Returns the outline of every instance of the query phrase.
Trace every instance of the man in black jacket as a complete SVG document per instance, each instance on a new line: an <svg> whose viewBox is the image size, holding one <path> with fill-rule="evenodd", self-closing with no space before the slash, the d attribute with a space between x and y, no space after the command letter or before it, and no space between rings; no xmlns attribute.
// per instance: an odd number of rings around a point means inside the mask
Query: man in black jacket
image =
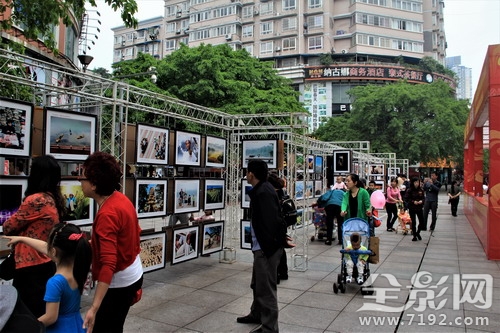
<svg viewBox="0 0 500 333"><path fill-rule="evenodd" d="M252 160L248 162L247 175L247 181L253 186L249 193L250 199L251 232L252 238L252 250L254 257L251 285L253 292L253 301L250 314L246 316L237 318L237 323L253 323L262 324L250 332L278 332L277 276L276 272L282 253L286 235L284 231L284 224L282 220L279 199L273 186L267 181L268 175L268 168L266 162L259 160Z"/></svg>

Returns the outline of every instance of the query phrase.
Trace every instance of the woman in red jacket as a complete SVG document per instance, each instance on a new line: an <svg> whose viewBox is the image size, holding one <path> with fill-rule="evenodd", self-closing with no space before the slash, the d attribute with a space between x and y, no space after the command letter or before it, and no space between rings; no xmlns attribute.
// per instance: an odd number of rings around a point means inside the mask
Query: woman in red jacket
<svg viewBox="0 0 500 333"><path fill-rule="evenodd" d="M44 155L33 159L24 200L16 213L3 224L3 231L6 236L24 236L46 241L51 230L60 220L64 213L64 202L59 187L61 176L61 169L55 158L49 155ZM24 244L16 244L15 249L16 270L14 274L13 285L17 290L21 299L37 318L45 314L46 308L44 298L47 280L54 275L56 270L55 265L49 257Z"/></svg>
<svg viewBox="0 0 500 333"><path fill-rule="evenodd" d="M120 187L121 169L117 161L112 155L101 152L96 152L88 157L83 164L83 175L79 178L84 195L94 199L100 207L93 223L91 242L92 252L92 276L98 283L92 304L84 319L84 325L88 333L97 332L122 332L125 320L131 305L136 301L141 290L143 279L143 271L140 256L140 228L135 208L132 203L125 195L118 191Z"/></svg>

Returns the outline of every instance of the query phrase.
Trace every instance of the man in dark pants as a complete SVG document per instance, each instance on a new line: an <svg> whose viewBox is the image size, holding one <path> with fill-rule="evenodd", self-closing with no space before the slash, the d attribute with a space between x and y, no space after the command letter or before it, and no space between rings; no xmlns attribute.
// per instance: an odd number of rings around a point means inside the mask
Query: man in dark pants
<svg viewBox="0 0 500 333"><path fill-rule="evenodd" d="M431 180L425 182L423 187L425 194L425 199L423 211L424 219L424 229L420 230L427 230L428 216L430 210L432 214L432 221L429 229L432 231L435 229L437 217L438 197L439 192L442 185L438 180L438 176L436 172L431 172Z"/></svg>
<svg viewBox="0 0 500 333"><path fill-rule="evenodd" d="M247 181L253 186L249 193L250 199L250 209L252 244L252 250L254 257L251 285L253 292L253 301L250 313L246 316L237 318L237 323L255 323L262 324L250 332L279 332L278 323L277 280L277 269L286 239L286 228L282 220L280 203L274 187L268 181L268 168L266 162L259 160L252 160L248 162L247 173Z"/></svg>

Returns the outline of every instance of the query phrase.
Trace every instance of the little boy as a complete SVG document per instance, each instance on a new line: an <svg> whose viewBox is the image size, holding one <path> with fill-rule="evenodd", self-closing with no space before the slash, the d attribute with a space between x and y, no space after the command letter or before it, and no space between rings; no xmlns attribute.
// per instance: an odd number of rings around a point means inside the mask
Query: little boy
<svg viewBox="0 0 500 333"><path fill-rule="evenodd" d="M365 264L368 259L369 255L367 254L359 254L357 264L358 275L357 282L360 286L364 283L363 278ZM344 249L347 251L354 250L362 250L366 251L367 249L366 247L361 245L361 236L357 233L353 233L350 237L350 245ZM354 263L350 256L347 252L345 255L346 265L347 274L346 283L352 283L352 278Z"/></svg>

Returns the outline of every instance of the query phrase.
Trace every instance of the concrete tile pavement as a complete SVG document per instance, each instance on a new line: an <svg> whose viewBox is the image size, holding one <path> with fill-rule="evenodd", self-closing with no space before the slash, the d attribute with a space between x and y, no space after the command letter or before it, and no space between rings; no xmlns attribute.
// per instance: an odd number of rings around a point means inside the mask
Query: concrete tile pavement
<svg viewBox="0 0 500 333"><path fill-rule="evenodd" d="M345 293L334 294L332 285L340 271L340 246L328 246L320 241L310 241L308 255L308 271L289 271L289 278L278 286L280 332L500 332L500 262L487 260L480 243L459 206L459 217L453 217L443 192L440 196L437 227L434 232L422 232L423 241L411 242L412 236L386 232L382 226L375 231L380 238L380 264L370 265L375 293L372 298L361 295L360 287L355 284L348 285ZM248 332L257 325L236 324L236 317L248 314L253 296L249 287L251 277L252 257L251 252L237 249L237 262L230 264L219 263L218 256L204 257L145 274L144 293L141 302L132 307L125 325L125 332ZM465 274L490 274L493 284L491 290L480 289L480 284L473 286L474 282L484 282L477 276L467 280ZM461 298L454 294L459 283L453 279L463 279ZM420 285L410 282L417 272L421 274ZM83 297L84 313L91 297ZM385 305L396 312L380 311L379 307ZM364 305L373 306L369 311L358 311ZM383 295L384 289L388 297L376 299L376 295ZM310 227L310 233L314 235L314 227ZM394 281L388 280L389 276L395 276ZM361 321L371 320L370 324Z"/></svg>

